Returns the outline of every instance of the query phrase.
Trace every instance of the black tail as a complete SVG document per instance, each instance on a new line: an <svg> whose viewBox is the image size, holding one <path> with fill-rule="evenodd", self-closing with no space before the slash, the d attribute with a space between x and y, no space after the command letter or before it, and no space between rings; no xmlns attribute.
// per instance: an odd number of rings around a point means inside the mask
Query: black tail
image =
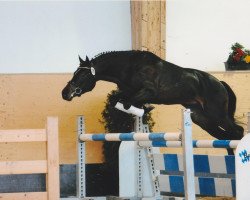
<svg viewBox="0 0 250 200"><path fill-rule="evenodd" d="M237 102L236 96L232 89L231 88L226 82L222 81L220 81L226 89L228 94L228 113L230 118L234 121L235 121L234 117L236 109L236 100Z"/></svg>

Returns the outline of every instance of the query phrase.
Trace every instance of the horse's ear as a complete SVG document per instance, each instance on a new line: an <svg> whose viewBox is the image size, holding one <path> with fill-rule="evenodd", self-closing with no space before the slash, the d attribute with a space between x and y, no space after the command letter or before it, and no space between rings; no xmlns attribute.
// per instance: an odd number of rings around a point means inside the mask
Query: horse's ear
<svg viewBox="0 0 250 200"><path fill-rule="evenodd" d="M84 62L80 56L79 54L79 59L80 63L84 63Z"/></svg>
<svg viewBox="0 0 250 200"><path fill-rule="evenodd" d="M89 63L89 59L87 55L86 58L87 59L84 61Z"/></svg>

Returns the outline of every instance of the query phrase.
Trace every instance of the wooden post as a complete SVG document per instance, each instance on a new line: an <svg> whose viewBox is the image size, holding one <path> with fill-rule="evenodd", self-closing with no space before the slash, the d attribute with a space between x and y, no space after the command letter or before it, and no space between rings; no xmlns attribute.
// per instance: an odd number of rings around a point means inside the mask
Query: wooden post
<svg viewBox="0 0 250 200"><path fill-rule="evenodd" d="M140 1L131 1L131 17L132 41L132 49L136 50L140 50L142 45L141 42L141 36L142 32L141 27L142 20L141 19L142 5Z"/></svg>
<svg viewBox="0 0 250 200"><path fill-rule="evenodd" d="M159 56L161 56L161 16L161 2L159 1L148 1L147 4L148 21L147 22L147 39L148 37L147 44L147 48L152 52Z"/></svg>
<svg viewBox="0 0 250 200"><path fill-rule="evenodd" d="M247 115L247 133L250 133L250 112L248 112Z"/></svg>
<svg viewBox="0 0 250 200"><path fill-rule="evenodd" d="M59 173L59 153L58 155L59 150L58 139L58 118L56 117L48 117L47 120L47 161L48 167L47 182L48 200L59 200L60 196Z"/></svg>
<svg viewBox="0 0 250 200"><path fill-rule="evenodd" d="M147 50L152 52L164 59L165 57L165 40L166 16L165 18L166 12L166 1L135 1L131 0L131 17L132 23L131 21L132 27L132 48L135 50Z"/></svg>

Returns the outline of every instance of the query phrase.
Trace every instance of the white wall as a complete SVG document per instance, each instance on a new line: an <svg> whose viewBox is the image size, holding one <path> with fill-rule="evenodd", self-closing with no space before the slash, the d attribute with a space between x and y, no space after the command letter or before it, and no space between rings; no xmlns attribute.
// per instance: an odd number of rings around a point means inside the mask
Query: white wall
<svg viewBox="0 0 250 200"><path fill-rule="evenodd" d="M208 71L225 71L224 64L231 50L231 45L238 42L250 50L250 0L167 0L166 13L167 24L166 31L166 56L167 60L184 67L196 68Z"/></svg>
<svg viewBox="0 0 250 200"><path fill-rule="evenodd" d="M44 1L37 2L33 1L4 2L0 2L0 73L28 73L61 72L73 72L79 64L78 59L78 54L85 58L86 53L90 58L101 52L111 50L126 50L131 49L131 33L130 10L130 4L128 0L126 1L81 1L77 2Z"/></svg>

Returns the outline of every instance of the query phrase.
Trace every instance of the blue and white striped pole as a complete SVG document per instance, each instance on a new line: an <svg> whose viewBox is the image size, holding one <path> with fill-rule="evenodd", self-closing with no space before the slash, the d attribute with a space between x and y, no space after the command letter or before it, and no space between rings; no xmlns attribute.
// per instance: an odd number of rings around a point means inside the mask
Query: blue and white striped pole
<svg viewBox="0 0 250 200"><path fill-rule="evenodd" d="M239 140L194 140L192 141L193 147L194 148L232 148L232 149L236 148L239 143ZM143 147L170 147L175 148L182 147L182 142L180 141L144 141L139 143L139 145Z"/></svg>
<svg viewBox="0 0 250 200"><path fill-rule="evenodd" d="M112 133L106 134L100 133L98 134L83 134L79 136L79 139L82 141L176 141L180 140L181 136L181 133Z"/></svg>

